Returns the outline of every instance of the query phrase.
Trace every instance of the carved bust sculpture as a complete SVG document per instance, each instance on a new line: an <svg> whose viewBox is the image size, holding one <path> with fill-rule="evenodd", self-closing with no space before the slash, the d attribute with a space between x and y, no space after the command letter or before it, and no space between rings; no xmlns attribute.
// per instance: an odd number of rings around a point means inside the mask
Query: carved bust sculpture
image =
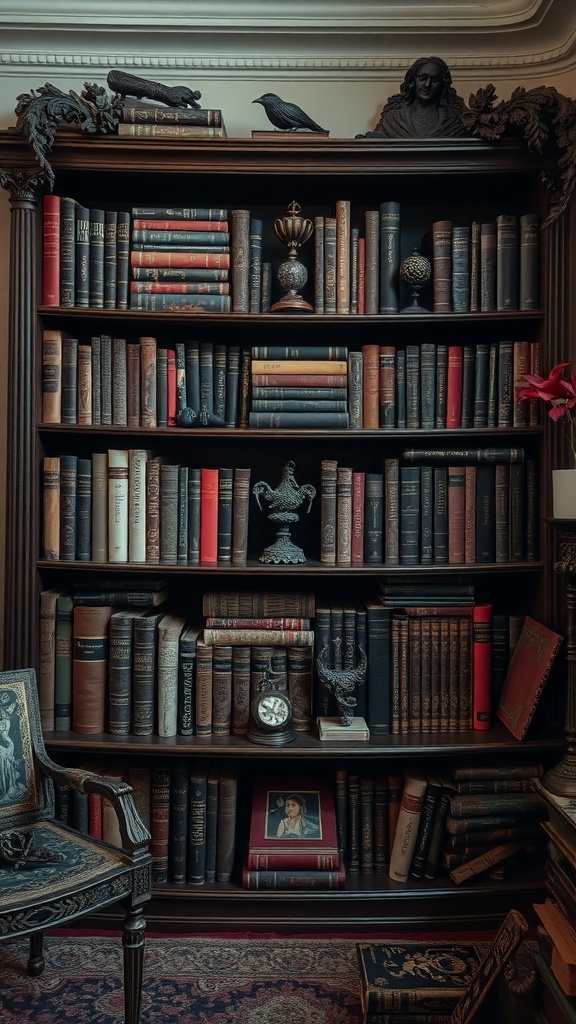
<svg viewBox="0 0 576 1024"><path fill-rule="evenodd" d="M466 108L464 101L453 88L450 70L440 57L422 57L415 61L407 71L399 93L391 97L384 106L375 130L359 137L376 138L380 137L397 138L418 137L422 138L463 136L467 134L461 116Z"/></svg>

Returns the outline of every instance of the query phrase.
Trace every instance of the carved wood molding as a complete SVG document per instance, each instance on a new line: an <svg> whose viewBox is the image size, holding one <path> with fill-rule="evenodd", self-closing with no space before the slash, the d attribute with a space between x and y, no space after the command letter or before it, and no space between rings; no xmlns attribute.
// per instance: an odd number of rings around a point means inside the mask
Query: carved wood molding
<svg viewBox="0 0 576 1024"><path fill-rule="evenodd" d="M539 153L553 149L558 174L543 174L542 181L551 203L545 224L550 224L560 216L567 207L576 183L576 102L560 93L554 87L516 88L509 99L496 104L497 96L491 84L471 95L462 115L463 133L495 144L504 138L523 138L528 149ZM47 156L53 144L58 128L72 125L89 134L109 134L116 131L122 102L118 96L109 97L104 88L87 82L80 95L72 91L67 94L47 82L43 87L20 95L16 109L17 129L25 135L45 174L49 190L53 187L54 175ZM378 140L378 128L368 136Z"/></svg>

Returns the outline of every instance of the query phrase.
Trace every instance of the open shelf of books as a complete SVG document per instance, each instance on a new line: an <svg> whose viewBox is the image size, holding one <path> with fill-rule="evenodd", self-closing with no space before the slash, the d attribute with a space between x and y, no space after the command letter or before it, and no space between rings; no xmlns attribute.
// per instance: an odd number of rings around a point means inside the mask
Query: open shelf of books
<svg viewBox="0 0 576 1024"><path fill-rule="evenodd" d="M553 539L545 526L554 443L536 403L516 399L519 378L561 362L572 325L555 285L571 268L566 215L541 231L547 208L539 177L544 163L513 142L332 140L269 144L264 140L103 137L60 132L50 154L55 186L48 192L25 140L11 131L0 133L0 161L12 206L12 262L6 662L36 667L47 747L70 761L128 780L152 835L155 895L148 918L159 927L361 929L493 926L511 905L527 913L544 892L543 803L530 787L562 752L562 603L553 571ZM274 226L291 204L312 227L297 256L308 277L291 296L277 277L287 251ZM57 794L60 815L115 842L108 808L63 791ZM518 702L518 666L526 626L536 629L549 656L543 669L521 663L526 686ZM430 263L414 312L414 283L401 267L415 253ZM289 722L275 721L266 700L256 725L258 697L270 689L289 710ZM343 682L362 727L357 734L340 725Z"/></svg>

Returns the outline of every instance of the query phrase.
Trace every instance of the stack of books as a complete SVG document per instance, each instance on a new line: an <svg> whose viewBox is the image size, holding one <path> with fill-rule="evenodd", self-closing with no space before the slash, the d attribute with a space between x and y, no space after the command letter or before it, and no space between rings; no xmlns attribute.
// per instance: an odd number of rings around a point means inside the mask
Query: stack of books
<svg viewBox="0 0 576 1024"><path fill-rule="evenodd" d="M137 207L132 208L130 308L137 310L160 311L190 311L229 312L231 307L229 276L230 262L230 236L227 210L219 208Z"/></svg>
<svg viewBox="0 0 576 1024"><path fill-rule="evenodd" d="M226 138L226 132L221 110L208 108L170 107L133 99L125 99L121 110L118 131L119 136L143 137Z"/></svg>
<svg viewBox="0 0 576 1024"><path fill-rule="evenodd" d="M546 979L546 974L551 975L564 996L566 1004L572 1004L572 1015L574 1011L576 992L576 858L575 851L576 829L576 802L573 798L557 796L548 791L540 780L535 780L533 786L546 805L548 818L541 826L547 839L546 884L549 896L542 904L536 904L535 909L539 919L538 938L539 969L548 990L555 989ZM557 1012L551 1019L563 1019Z"/></svg>
<svg viewBox="0 0 576 1024"><path fill-rule="evenodd" d="M293 708L292 726L297 732L310 730L312 718L312 671L314 636L311 621L315 613L315 596L304 592L205 592L203 599L204 628L198 644L199 662L197 680L198 694L203 689L212 696L204 702L212 715L209 731L222 732L219 723L229 722L225 732L243 733L247 731L251 701L259 694L263 683L273 683L274 688L288 692ZM197 731L203 722L197 720Z"/></svg>
<svg viewBox="0 0 576 1024"><path fill-rule="evenodd" d="M339 850L333 785L329 780L293 779L285 778L268 780L259 779L254 783L251 820L247 855L242 874L242 886L247 889L274 890L307 890L342 889L345 884L345 870Z"/></svg>
<svg viewBox="0 0 576 1024"><path fill-rule="evenodd" d="M348 382L348 349L344 346L257 346L252 349L251 377L252 397L249 426L259 428L348 428L349 420L347 390Z"/></svg>

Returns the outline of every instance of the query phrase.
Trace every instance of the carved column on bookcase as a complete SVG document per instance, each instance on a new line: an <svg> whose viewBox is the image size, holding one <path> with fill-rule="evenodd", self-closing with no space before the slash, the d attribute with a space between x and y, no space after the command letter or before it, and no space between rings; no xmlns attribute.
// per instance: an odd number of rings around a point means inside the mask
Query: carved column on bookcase
<svg viewBox="0 0 576 1024"><path fill-rule="evenodd" d="M564 726L566 735L567 749L561 761L544 774L543 781L545 787L552 793L562 796L576 797L576 520L548 520L558 535L560 558L554 565L555 572L565 577L567 623L566 628L566 650L567 676L565 715Z"/></svg>
<svg viewBox="0 0 576 1024"><path fill-rule="evenodd" d="M37 389L36 360L36 311L39 270L39 255L37 249L37 210L47 181L41 172L7 171L0 169L0 185L9 192L11 208L9 284L9 350L7 423L6 531L10 541L6 549L5 578L5 598L4 669L36 667L39 630L39 613L35 582L35 562L38 546L38 511L35 496L37 488L35 450L36 445L34 412Z"/></svg>

